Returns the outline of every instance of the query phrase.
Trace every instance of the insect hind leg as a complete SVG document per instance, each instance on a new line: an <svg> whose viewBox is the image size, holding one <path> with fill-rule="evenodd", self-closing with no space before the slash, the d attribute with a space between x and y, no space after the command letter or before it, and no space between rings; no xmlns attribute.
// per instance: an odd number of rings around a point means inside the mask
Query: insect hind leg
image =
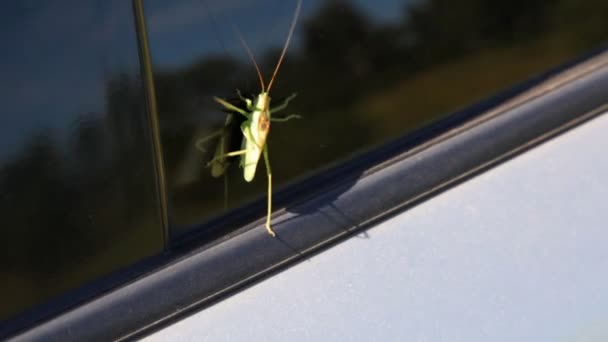
<svg viewBox="0 0 608 342"><path fill-rule="evenodd" d="M272 175L271 168L268 155L268 147L264 146L263 152L267 174L268 184L267 207L266 230L272 237L276 237L276 233L274 231L271 227L272 202Z"/></svg>

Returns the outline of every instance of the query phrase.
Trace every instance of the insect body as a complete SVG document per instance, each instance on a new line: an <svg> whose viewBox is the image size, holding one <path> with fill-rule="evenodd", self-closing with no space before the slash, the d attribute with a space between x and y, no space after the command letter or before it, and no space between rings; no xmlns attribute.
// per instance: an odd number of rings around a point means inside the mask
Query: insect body
<svg viewBox="0 0 608 342"><path fill-rule="evenodd" d="M212 166L223 158L240 155L244 178L248 183L254 179L256 168L261 156L263 155L267 172L268 184L268 195L266 229L270 235L275 236L270 224L272 208L272 174L268 154L267 138L270 130L271 122L283 122L293 118L299 118L298 114L280 118L272 118L272 114L284 109L295 94L287 98L274 108L269 107L271 100L269 93L284 57L295 27L300 10L302 0L298 0L288 35L284 46L270 81L266 87L261 73L252 53L243 38L239 35L242 43L254 65L262 88L260 94L253 98L247 98L237 91L239 97L245 104L243 109L221 98L214 97L215 101L222 105L227 110L242 115L246 119L241 125L242 138L241 150L226 153L215 157L207 165Z"/></svg>

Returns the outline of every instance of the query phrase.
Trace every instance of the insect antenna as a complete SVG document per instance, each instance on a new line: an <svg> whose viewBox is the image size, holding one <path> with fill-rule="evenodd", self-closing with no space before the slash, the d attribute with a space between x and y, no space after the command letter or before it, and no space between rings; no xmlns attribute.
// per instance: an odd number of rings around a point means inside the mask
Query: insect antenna
<svg viewBox="0 0 608 342"><path fill-rule="evenodd" d="M286 53L288 46L293 35L298 17L300 12L302 0L298 0L294 14L286 41L278 61L273 73L270 81L268 85L267 92L269 92L277 74Z"/></svg>
<svg viewBox="0 0 608 342"><path fill-rule="evenodd" d="M235 24L234 28L241 42L241 43L245 49L255 68L260 82L261 88L261 92L265 92L265 85L262 74L257 63L256 62L252 52L246 42L237 26Z"/></svg>

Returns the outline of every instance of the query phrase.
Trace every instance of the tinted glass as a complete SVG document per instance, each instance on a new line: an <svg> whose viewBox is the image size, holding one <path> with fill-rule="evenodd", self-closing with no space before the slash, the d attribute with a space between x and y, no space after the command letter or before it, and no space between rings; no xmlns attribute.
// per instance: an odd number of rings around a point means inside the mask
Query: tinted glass
<svg viewBox="0 0 608 342"><path fill-rule="evenodd" d="M465 0L456 2L447 0L368 0L339 1L307 0L304 4L292 42L271 94L275 100L298 92L285 113L299 113L303 119L273 124L268 143L275 187L309 174L444 117L457 110L580 55L606 41L608 37L608 2L601 0ZM235 88L258 94L260 89L253 65L242 47L234 27L238 27L268 80L285 39L296 2L280 0L239 1L181 0L172 2L149 0L145 3L155 75L174 231L178 233L197 223L203 222L222 212L226 197L231 208L264 195L266 181L263 166L259 167L256 179L250 184L245 182L236 161L227 173L227 182L223 177L213 178L205 165L214 155L217 139L206 140L202 149L195 148L195 142L212 136L224 126L225 113L211 97L235 98Z"/></svg>
<svg viewBox="0 0 608 342"><path fill-rule="evenodd" d="M137 42L131 4L125 0L83 1L4 1L0 6L0 40L3 44L0 56L0 100L2 104L0 133L0 216L2 220L0 258L0 320L8 317L159 251L163 245L161 228L157 212L156 183L148 139L144 95L139 70Z"/></svg>

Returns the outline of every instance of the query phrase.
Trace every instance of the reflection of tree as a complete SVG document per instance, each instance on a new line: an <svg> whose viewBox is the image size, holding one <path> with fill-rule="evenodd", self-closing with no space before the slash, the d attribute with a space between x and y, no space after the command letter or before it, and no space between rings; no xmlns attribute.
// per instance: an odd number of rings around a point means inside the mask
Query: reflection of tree
<svg viewBox="0 0 608 342"><path fill-rule="evenodd" d="M547 29L545 24L550 2L541 0L494 1L466 0L456 3L446 0L421 1L419 4L407 9L405 27L414 37L416 44L412 52L419 56L419 64L427 64L445 60L454 56L479 50L487 45L496 45L512 40L521 42L535 37L543 29Z"/></svg>
<svg viewBox="0 0 608 342"><path fill-rule="evenodd" d="M130 219L141 211L137 208L149 208L155 204L155 194L150 185L154 183L151 178L153 173L151 159L152 150L146 123L143 88L139 79L131 77L125 74L121 74L114 79L109 81L106 93L107 113L105 119L108 131L108 137L106 137L111 155L109 163L109 170L112 174L111 178L107 177L104 181L110 181L114 187L114 196L125 202L119 207L124 211L121 216ZM133 203L134 198L139 202Z"/></svg>
<svg viewBox="0 0 608 342"><path fill-rule="evenodd" d="M0 260L3 270L0 274L0 281L3 293L11 292L11 298L0 305L0 319L37 302L89 281L149 254L161 245L161 233L156 216L157 205L154 174L151 158L150 143L147 136L142 87L139 80L125 74L117 74L107 82L105 91L106 113L87 112L79 115L72 126L65 144L54 138L51 131L40 131L30 139L16 157L0 166L0 213L4 222L2 230L4 244L0 251ZM11 280L26 286L9 289Z"/></svg>
<svg viewBox="0 0 608 342"><path fill-rule="evenodd" d="M74 190L69 187L64 168L64 161L56 149L54 143L48 136L42 134L34 137L19 158L4 166L0 183L3 190L2 203L0 207L5 224L3 240L11 242L1 249L2 259L11 261L7 266L14 272L51 272L59 265L73 265L86 250L87 246L86 234L74 224L76 218L70 215L66 209L72 207L78 203Z"/></svg>
<svg viewBox="0 0 608 342"><path fill-rule="evenodd" d="M608 30L608 1L600 0L587 0L583 1L577 0L560 0L556 6L555 15L552 19L554 24L573 45L580 48L590 48L595 46L600 42L606 42L606 37Z"/></svg>
<svg viewBox="0 0 608 342"><path fill-rule="evenodd" d="M367 18L343 1L331 2L310 20L304 23L304 52L307 57L306 63L310 64L316 83L323 82L327 88L336 89L327 93L323 86L315 95L325 94L333 97L320 99L320 105L335 101L344 102L348 97L357 96L357 89L352 87L343 88L344 84L359 82L369 78L370 74L374 69L371 63L373 59L371 55L377 52L366 48L372 34ZM337 51L344 57L336 60ZM334 97L341 92L342 96Z"/></svg>
<svg viewBox="0 0 608 342"><path fill-rule="evenodd" d="M533 0L500 1L466 0L457 3L447 0L426 0L406 9L404 26L415 39L416 44L411 52L419 56L421 64L429 64L462 54L476 51L488 47L512 44L519 44L537 39L541 36L560 35L558 39L567 44L576 41L584 41L587 49L606 40L607 20L607 2L600 0L559 0L555 1Z"/></svg>

